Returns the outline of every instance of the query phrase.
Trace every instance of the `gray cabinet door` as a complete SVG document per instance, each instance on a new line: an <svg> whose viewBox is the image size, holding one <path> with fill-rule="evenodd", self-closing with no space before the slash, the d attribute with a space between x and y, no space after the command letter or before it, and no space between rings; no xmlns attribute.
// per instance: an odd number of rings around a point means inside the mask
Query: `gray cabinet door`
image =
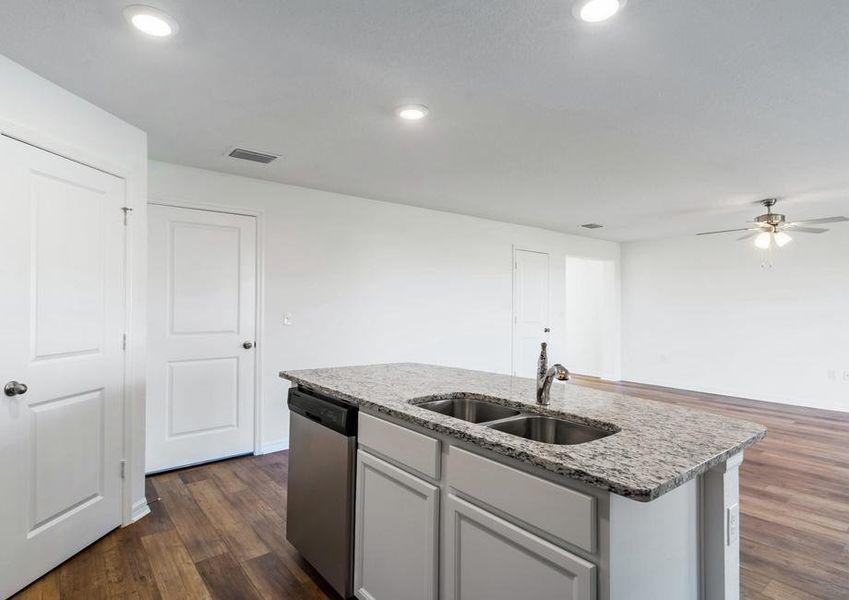
<svg viewBox="0 0 849 600"><path fill-rule="evenodd" d="M357 597L363 600L436 600L437 593L438 488L360 449L357 459L357 472L354 583Z"/></svg>
<svg viewBox="0 0 849 600"><path fill-rule="evenodd" d="M446 502L445 561L444 596L446 600L514 600L518 598L544 598L548 600L594 600L596 593L596 566L496 516L453 495L449 495Z"/></svg>

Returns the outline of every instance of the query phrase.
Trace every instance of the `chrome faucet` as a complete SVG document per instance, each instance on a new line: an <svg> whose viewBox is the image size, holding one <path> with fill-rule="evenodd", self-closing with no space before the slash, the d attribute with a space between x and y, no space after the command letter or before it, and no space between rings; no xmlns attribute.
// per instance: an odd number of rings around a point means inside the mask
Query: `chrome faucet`
<svg viewBox="0 0 849 600"><path fill-rule="evenodd" d="M555 377L562 382L570 379L570 373L564 366L558 363L548 369L547 342L542 342L537 368L536 393L537 403L541 405L548 405L550 402L550 389L552 382Z"/></svg>

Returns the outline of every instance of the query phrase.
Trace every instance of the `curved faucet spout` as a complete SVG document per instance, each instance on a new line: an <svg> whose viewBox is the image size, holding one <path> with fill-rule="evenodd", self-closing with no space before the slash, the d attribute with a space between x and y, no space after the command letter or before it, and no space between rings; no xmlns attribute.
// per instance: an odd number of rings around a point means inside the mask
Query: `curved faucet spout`
<svg viewBox="0 0 849 600"><path fill-rule="evenodd" d="M543 405L548 405L550 402L550 388L552 383L555 378L561 381L569 380L571 376L568 370L562 365L558 363L549 368L547 366L547 345L544 341L541 346L541 351L538 362L537 380L536 393L537 403Z"/></svg>

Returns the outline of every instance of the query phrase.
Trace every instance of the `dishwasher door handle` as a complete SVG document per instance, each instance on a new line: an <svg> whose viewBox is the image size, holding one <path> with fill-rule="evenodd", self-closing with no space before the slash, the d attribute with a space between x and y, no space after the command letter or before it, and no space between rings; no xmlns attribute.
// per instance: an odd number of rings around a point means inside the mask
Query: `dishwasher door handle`
<svg viewBox="0 0 849 600"><path fill-rule="evenodd" d="M321 424L323 419L319 416L309 411L304 411L303 414L305 417L317 423Z"/></svg>

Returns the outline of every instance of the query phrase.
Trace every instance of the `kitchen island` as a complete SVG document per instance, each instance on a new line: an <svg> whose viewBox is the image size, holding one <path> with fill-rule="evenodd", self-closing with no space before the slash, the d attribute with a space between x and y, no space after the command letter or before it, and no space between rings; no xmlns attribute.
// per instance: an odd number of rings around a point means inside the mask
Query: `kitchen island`
<svg viewBox="0 0 849 600"><path fill-rule="evenodd" d="M617 600L662 599L735 599L739 597L739 532L738 469L744 449L766 436L766 429L754 423L568 384L553 385L549 406L537 405L533 380L475 371L410 363L291 371L280 373L299 387L360 407L356 500L355 591L362 600L398 598L553 598Z"/></svg>

